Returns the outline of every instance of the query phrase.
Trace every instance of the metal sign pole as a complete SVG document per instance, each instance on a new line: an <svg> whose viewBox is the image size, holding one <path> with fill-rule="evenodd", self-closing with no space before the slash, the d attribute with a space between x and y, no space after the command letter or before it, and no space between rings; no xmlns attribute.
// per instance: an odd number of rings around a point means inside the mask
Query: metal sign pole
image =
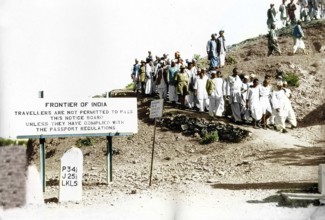
<svg viewBox="0 0 325 220"><path fill-rule="evenodd" d="M108 136L106 137L107 139L107 161L106 159L107 165L107 185L110 182L112 182L112 152L112 136ZM110 98L111 96L111 92L107 92L107 98Z"/></svg>
<svg viewBox="0 0 325 220"><path fill-rule="evenodd" d="M39 139L40 145L40 169L41 177L43 192L45 192L46 183L45 172L45 138L41 138Z"/></svg>
<svg viewBox="0 0 325 220"><path fill-rule="evenodd" d="M45 192L46 183L45 172L45 138L39 138L40 148L40 168L41 180L42 184L43 192ZM44 91L39 91L39 98L44 98Z"/></svg>
<svg viewBox="0 0 325 220"><path fill-rule="evenodd" d="M156 117L154 120L154 131L153 142L152 149L151 164L150 173L149 186L151 186L152 174L153 166L154 152L155 144L156 124Z"/></svg>
<svg viewBox="0 0 325 220"><path fill-rule="evenodd" d="M107 163L107 185L110 182L112 182L112 136L107 136L107 161L106 159Z"/></svg>

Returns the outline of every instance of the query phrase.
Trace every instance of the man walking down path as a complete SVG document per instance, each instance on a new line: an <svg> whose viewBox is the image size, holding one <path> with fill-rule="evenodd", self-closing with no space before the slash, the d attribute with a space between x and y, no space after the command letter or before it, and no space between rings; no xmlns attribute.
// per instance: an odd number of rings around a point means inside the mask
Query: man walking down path
<svg viewBox="0 0 325 220"><path fill-rule="evenodd" d="M216 35L212 33L211 38L207 43L206 49L208 57L208 59L210 62L210 69L214 69L219 66L218 62L217 53L217 48Z"/></svg>
<svg viewBox="0 0 325 220"><path fill-rule="evenodd" d="M227 50L226 47L224 34L224 30L220 30L219 33L219 37L217 39L217 52L219 59L219 66L220 68L224 67L225 63L226 53Z"/></svg>
<svg viewBox="0 0 325 220"><path fill-rule="evenodd" d="M258 128L257 126L257 122L261 120L262 116L262 110L260 101L259 88L259 83L258 79L254 79L253 81L253 85L248 91L247 98L247 102L246 107L250 110L252 118L253 118L253 124L254 128Z"/></svg>
<svg viewBox="0 0 325 220"><path fill-rule="evenodd" d="M304 54L306 54L305 47L305 45L303 41L304 35L304 33L301 26L301 21L299 20L295 26L293 30L294 45L293 50L293 54L295 54L296 53L298 49L302 49Z"/></svg>
<svg viewBox="0 0 325 220"><path fill-rule="evenodd" d="M279 47L277 35L275 31L275 24L273 24L272 23L271 28L268 35L268 53L267 55L269 56L273 54L273 50L274 51L280 55L281 55L281 51Z"/></svg>
<svg viewBox="0 0 325 220"><path fill-rule="evenodd" d="M290 102L291 95L291 91L288 87L287 89L287 82L285 81L283 81L283 90L284 90L287 97L287 103L286 103L288 107L288 118L287 118L290 124L291 124L291 128L293 128L297 127L297 124L296 115L292 107L291 100Z"/></svg>
<svg viewBox="0 0 325 220"><path fill-rule="evenodd" d="M274 4L270 4L270 8L267 11L267 23L268 29L271 29L271 25L274 24L275 24L276 20L276 10L274 6Z"/></svg>
<svg viewBox="0 0 325 220"><path fill-rule="evenodd" d="M241 92L242 82L238 74L238 69L236 68L233 69L233 73L232 75L228 77L226 87L226 94L229 99L229 104L231 105L232 115L233 119L235 123L240 123L242 122L241 115L241 101L242 103Z"/></svg>
<svg viewBox="0 0 325 220"><path fill-rule="evenodd" d="M278 81L277 84L277 90L275 91L273 91L272 100L272 105L275 110L274 112L275 118L275 125L277 130L284 133L287 133L285 122L288 116L288 110L287 99L288 99L283 88L283 83L282 81Z"/></svg>
<svg viewBox="0 0 325 220"><path fill-rule="evenodd" d="M262 86L259 87L260 103L262 110L262 124L264 129L266 129L268 125L267 126L267 121L270 116L271 118L272 113L272 109L270 101L271 101L272 90L270 86L269 87L269 82L266 78L263 82Z"/></svg>
<svg viewBox="0 0 325 220"><path fill-rule="evenodd" d="M282 27L286 27L288 24L288 15L286 5L286 0L282 0L282 4L279 6L280 18L282 25Z"/></svg>

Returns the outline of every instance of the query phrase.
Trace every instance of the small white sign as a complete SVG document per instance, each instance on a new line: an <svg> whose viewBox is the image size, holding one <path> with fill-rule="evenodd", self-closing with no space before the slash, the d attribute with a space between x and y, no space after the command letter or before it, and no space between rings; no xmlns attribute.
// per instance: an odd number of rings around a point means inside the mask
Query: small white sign
<svg viewBox="0 0 325 220"><path fill-rule="evenodd" d="M83 155L80 149L76 147L72 147L71 149L65 152L61 159L60 179L59 192L59 202L73 201L78 202L76 201L81 201L82 197L82 186L83 164Z"/></svg>
<svg viewBox="0 0 325 220"><path fill-rule="evenodd" d="M155 100L151 102L150 109L150 113L149 117L152 118L158 118L162 117L163 109L163 101L165 100L161 99L158 99L160 100Z"/></svg>
<svg viewBox="0 0 325 220"><path fill-rule="evenodd" d="M32 100L28 106L17 103L17 105L11 114L11 127L15 129L13 132L16 136L21 137L55 135L57 136L64 135L103 134L114 133L137 133L138 128L137 123L138 116L137 111L137 103L135 98L92 98L94 99L80 100L58 100L38 99Z"/></svg>

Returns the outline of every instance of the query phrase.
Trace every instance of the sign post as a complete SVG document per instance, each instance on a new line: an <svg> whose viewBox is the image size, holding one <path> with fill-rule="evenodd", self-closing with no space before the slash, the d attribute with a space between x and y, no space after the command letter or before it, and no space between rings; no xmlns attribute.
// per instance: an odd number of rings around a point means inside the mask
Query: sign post
<svg viewBox="0 0 325 220"><path fill-rule="evenodd" d="M154 134L152 147L151 164L150 169L149 186L151 186L152 178L153 163L154 157L155 140L156 128L156 118L158 118L162 117L163 107L163 99L158 99L160 100L155 100L151 102L150 109L150 113L149 118L154 118Z"/></svg>
<svg viewBox="0 0 325 220"><path fill-rule="evenodd" d="M125 136L137 133L138 129L137 120L138 120L137 105L137 100L134 98L113 98L79 99L69 100L65 99L51 100L43 98L43 92L39 92L39 99L25 100L17 104L11 114L11 123L17 138L39 138L40 142L40 166L41 178L43 185L43 191L45 191L45 138L83 136L107 136L107 180L112 181L112 136Z"/></svg>
<svg viewBox="0 0 325 220"><path fill-rule="evenodd" d="M41 180L42 184L43 192L45 192L46 183L45 174L45 142L45 138L39 138L40 148L40 168ZM44 98L44 91L39 91L39 98Z"/></svg>

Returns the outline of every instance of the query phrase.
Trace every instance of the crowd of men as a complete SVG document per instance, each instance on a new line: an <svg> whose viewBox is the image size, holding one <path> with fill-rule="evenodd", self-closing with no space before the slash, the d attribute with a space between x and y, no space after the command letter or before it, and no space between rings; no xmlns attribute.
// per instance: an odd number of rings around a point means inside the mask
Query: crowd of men
<svg viewBox="0 0 325 220"><path fill-rule="evenodd" d="M251 124L254 128L275 129L286 134L286 122L289 122L291 129L297 126L296 117L291 104L291 91L287 87L287 83L279 77L274 88L270 84L270 77L268 76L260 83L254 74L246 75L237 68L233 69L232 75L224 78L220 70L224 67L227 49L225 42L224 31L220 29L219 34L212 34L206 45L206 50L209 63L209 68L200 67L195 59L184 61L181 57L180 52L175 52L174 56L171 60L167 53L160 57L156 56L154 60L151 51L148 51L148 55L145 60L140 61L136 59L132 68L132 72L131 76L134 83L134 91L139 92L145 95L153 95L158 94L160 99L171 102L173 104L179 103L182 108L195 109L201 112L209 112L210 117L231 117L234 123L241 124ZM293 54L300 48L305 52L305 46L303 40L304 34L301 25L301 21L306 21L314 19L325 18L325 0L300 0L296 3L292 0L287 5L286 0L282 0L282 4L279 7L280 16L279 16L282 26L294 25L293 32L294 43ZM277 37L275 32L278 13L273 3L267 11L267 24L269 29L268 42L268 56L276 52L281 54ZM296 19L295 12L297 8L296 4L300 6L300 20Z"/></svg>
<svg viewBox="0 0 325 220"><path fill-rule="evenodd" d="M132 71L131 76L134 82L134 92L140 92L145 95L159 95L159 98L174 104L180 104L181 108L194 109L202 113L207 111L211 117L231 117L234 123L239 124L252 124L253 128L275 129L281 132L287 133L286 124L287 119L293 129L297 124L295 114L293 111L290 100L291 93L290 89L286 88L286 83L281 80L277 80L277 88L273 89L269 84L269 78L267 75L261 84L253 73L249 76L242 73L238 68L233 68L233 74L224 79L219 68L211 66L211 60L209 69L199 67L195 59L183 61L179 52L175 52L174 59L169 59L167 53L153 60L150 50L146 59L139 62L136 58Z"/></svg>
<svg viewBox="0 0 325 220"><path fill-rule="evenodd" d="M290 25L295 25L298 20L305 21L312 21L310 20L325 18L325 0L299 0L297 1L293 0L289 0L289 3L287 3L287 0L282 0L282 2L279 6L277 10L274 4L270 4L270 8L267 11L267 25L270 30L272 24L276 24L278 20L282 26L278 27L281 28ZM299 7L299 18L296 17L296 10L297 12ZM279 13L279 20L277 17Z"/></svg>
<svg viewBox="0 0 325 220"><path fill-rule="evenodd" d="M267 25L269 30L268 37L268 56L269 56L275 53L280 55L281 51L277 35L275 31L278 21L280 21L278 27L282 28L290 25L294 25L292 35L294 40L294 44L292 54L296 53L298 49L302 49L304 54L306 54L304 40L303 42L304 34L302 27L302 22L307 22L316 19L325 19L325 0L298 0L296 3L292 0L287 4L287 0L282 0L282 5L281 3L277 12L275 5L272 3L267 11ZM296 18L296 11L298 11L298 6L300 6L299 15L299 19ZM279 13L279 19L276 17Z"/></svg>

